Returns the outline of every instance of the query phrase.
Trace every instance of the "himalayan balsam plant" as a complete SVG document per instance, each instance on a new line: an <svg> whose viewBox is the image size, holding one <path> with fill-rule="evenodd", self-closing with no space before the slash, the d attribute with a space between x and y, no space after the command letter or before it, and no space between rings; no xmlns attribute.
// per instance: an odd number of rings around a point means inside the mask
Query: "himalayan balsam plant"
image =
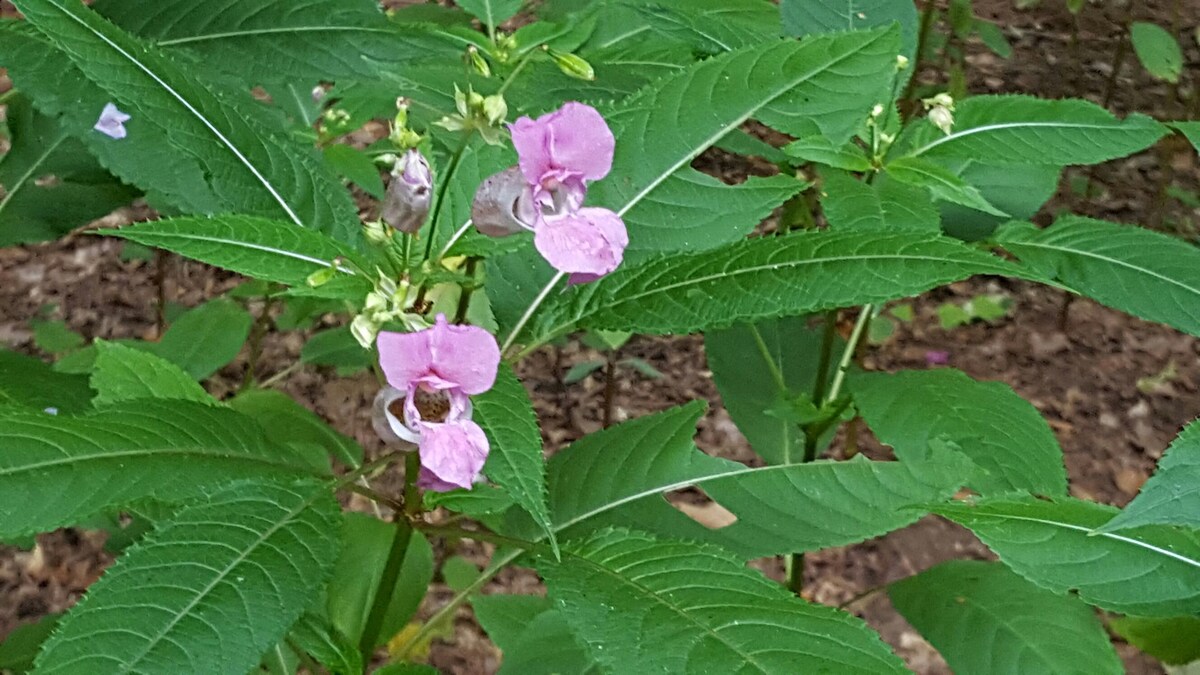
<svg viewBox="0 0 1200 675"><path fill-rule="evenodd" d="M597 0L467 0L383 10L372 0L12 0L22 17L0 22L0 61L15 86L5 97L12 147L0 163L0 245L54 239L140 197L160 218L92 232L239 273L247 283L174 319L157 341L117 340L75 345L53 364L0 350L0 541L28 547L34 534L68 526L109 529L117 560L68 612L16 630L0 648L0 668L41 673L423 673L431 641L447 637L467 606L503 654L501 673L901 673L904 663L859 617L803 597L804 554L876 538L932 514L966 527L995 554L991 561L949 561L879 589L958 673L1121 673L1106 623L1150 650L1196 638L1200 601L1200 426L1185 427L1137 498L1123 510L1070 496L1061 448L1038 410L1002 384L976 381L949 366L884 374L860 366L866 328L897 300L980 274L1044 284L1200 336L1200 251L1156 231L1062 214L1046 228L1028 221L1054 192L1064 169L1137 154L1173 132L1200 141L1200 123L1117 116L1086 100L964 95L913 86L922 29L916 6L899 0ZM536 413L514 366L544 345L584 332L618 345L629 336L701 333L720 396L759 459L749 465L700 453L692 439L706 406L698 401L628 420L578 439L546 460ZM365 449L272 387L306 364L376 372L379 395L361 411L379 437ZM296 366L260 381L256 366L264 331L306 329L316 316L339 316L338 328L312 334ZM730 185L692 166L712 147L772 164L778 171ZM863 424L895 453L889 462L826 452L837 430ZM666 495L693 486L733 515L728 525L704 525L674 508ZM198 384L234 359L250 336L245 386L219 401ZM545 596L481 592L496 575L513 566L535 570ZM486 544L491 563L464 575L441 555L462 539ZM783 583L746 563L781 556ZM454 583L416 613L435 575Z"/></svg>

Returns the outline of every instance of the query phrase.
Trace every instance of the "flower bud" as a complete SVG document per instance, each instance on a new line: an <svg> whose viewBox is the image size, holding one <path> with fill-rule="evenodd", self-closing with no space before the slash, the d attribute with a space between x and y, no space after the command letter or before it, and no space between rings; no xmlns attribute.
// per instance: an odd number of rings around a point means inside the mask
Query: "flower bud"
<svg viewBox="0 0 1200 675"><path fill-rule="evenodd" d="M306 281L307 285L313 288L319 287L331 281L336 273L336 267L331 265L330 267L323 268L312 273L307 277Z"/></svg>
<svg viewBox="0 0 1200 675"><path fill-rule="evenodd" d="M374 343L381 326L370 317L365 314L359 314L352 322L350 326L350 332L363 349L370 349Z"/></svg>
<svg viewBox="0 0 1200 675"><path fill-rule="evenodd" d="M480 54L478 48L474 45L470 45L467 50L467 60L471 67L483 77L488 78L491 76L491 72L490 67L485 59Z"/></svg>
<svg viewBox="0 0 1200 675"><path fill-rule="evenodd" d="M417 232L424 223L429 212L432 195L432 177L428 162L418 150L412 149L403 155L393 169L381 213L382 220L395 229L411 234Z"/></svg>
<svg viewBox="0 0 1200 675"><path fill-rule="evenodd" d="M546 47L545 49L563 73L569 76L588 81L595 80L595 75L594 70L590 63L581 57L575 54L562 52Z"/></svg>
<svg viewBox="0 0 1200 675"><path fill-rule="evenodd" d="M491 176L484 180L476 192L471 211L473 224L482 234L493 237L504 237L532 227L536 214L528 184L519 168L515 166Z"/></svg>
<svg viewBox="0 0 1200 675"><path fill-rule="evenodd" d="M502 124L507 115L508 110L506 102L502 95L497 94L485 97L482 102L481 109L489 125L496 126Z"/></svg>
<svg viewBox="0 0 1200 675"><path fill-rule="evenodd" d="M368 221L363 224L363 230L364 238L370 243L374 245L384 245L389 242L393 231L387 227L379 220L374 221Z"/></svg>
<svg viewBox="0 0 1200 675"><path fill-rule="evenodd" d="M953 115L950 108L939 106L935 106L928 112L928 120L948 135L951 133L954 122Z"/></svg>
<svg viewBox="0 0 1200 675"><path fill-rule="evenodd" d="M942 92L930 98L922 99L926 108L941 107L945 108L952 112L955 110L955 104L954 99L948 93Z"/></svg>
<svg viewBox="0 0 1200 675"><path fill-rule="evenodd" d="M870 113L871 118L876 119L882 116L884 112L885 108L882 104L875 104Z"/></svg>
<svg viewBox="0 0 1200 675"><path fill-rule="evenodd" d="M904 55L897 55L896 60L896 70L901 71L906 70L910 64L910 60Z"/></svg>

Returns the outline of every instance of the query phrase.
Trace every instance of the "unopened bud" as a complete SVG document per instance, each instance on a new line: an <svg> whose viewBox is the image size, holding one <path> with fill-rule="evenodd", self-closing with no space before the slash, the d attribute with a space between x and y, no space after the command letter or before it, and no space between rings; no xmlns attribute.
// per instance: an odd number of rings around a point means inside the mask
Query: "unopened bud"
<svg viewBox="0 0 1200 675"><path fill-rule="evenodd" d="M482 182L475 195L471 212L473 224L482 234L493 237L503 237L531 228L536 215L528 183L518 167L515 166L489 177Z"/></svg>
<svg viewBox="0 0 1200 675"><path fill-rule="evenodd" d="M883 115L885 109L882 104L875 104L870 113L871 118L876 119Z"/></svg>
<svg viewBox="0 0 1200 675"><path fill-rule="evenodd" d="M948 135L951 133L954 122L953 115L950 108L940 106L935 106L928 112L928 120Z"/></svg>
<svg viewBox="0 0 1200 675"><path fill-rule="evenodd" d="M905 70L910 66L910 61L907 56L901 55L897 55L896 60L896 70L901 71Z"/></svg>
<svg viewBox="0 0 1200 675"><path fill-rule="evenodd" d="M432 175L427 161L418 150L412 149L403 155L393 169L382 209L381 217L384 222L396 229L410 234L418 231L424 223L429 212L432 195Z"/></svg>
<svg viewBox="0 0 1200 675"><path fill-rule="evenodd" d="M482 76L486 78L491 76L490 66L480 53L476 46L472 45L467 48L467 60L471 67Z"/></svg>
<svg viewBox="0 0 1200 675"><path fill-rule="evenodd" d="M377 245L385 245L390 241L392 234L392 230L384 225L381 220L366 221L363 226L364 237L369 243Z"/></svg>
<svg viewBox="0 0 1200 675"><path fill-rule="evenodd" d="M941 107L945 108L951 111L955 111L955 103L953 98L948 93L942 92L930 98L922 99L926 108Z"/></svg>
<svg viewBox="0 0 1200 675"><path fill-rule="evenodd" d="M376 337L380 329L380 325L371 318L365 314L359 314L352 322L350 326L350 332L363 349L370 349L374 343Z"/></svg>
<svg viewBox="0 0 1200 675"><path fill-rule="evenodd" d="M508 110L506 102L502 95L497 94L488 96L483 99L481 107L485 117L490 126L495 126L502 124L507 115Z"/></svg>
<svg viewBox="0 0 1200 675"><path fill-rule="evenodd" d="M313 288L319 287L327 283L333 279L336 273L336 267L332 265L329 267L323 268L312 273L307 277L306 281L307 285Z"/></svg>
<svg viewBox="0 0 1200 675"><path fill-rule="evenodd" d="M546 47L545 49L555 62L563 73L569 76L588 81L595 80L595 75L594 70L590 63L581 57L575 54L562 52Z"/></svg>

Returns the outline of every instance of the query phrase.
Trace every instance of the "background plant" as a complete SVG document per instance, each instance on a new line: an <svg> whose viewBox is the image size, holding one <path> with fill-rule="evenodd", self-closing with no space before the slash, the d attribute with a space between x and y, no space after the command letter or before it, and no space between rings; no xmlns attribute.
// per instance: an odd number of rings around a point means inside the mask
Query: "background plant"
<svg viewBox="0 0 1200 675"><path fill-rule="evenodd" d="M9 244L56 236L140 195L164 218L99 232L235 271L254 281L177 316L162 302L164 330L158 340L82 344L47 327L38 342L56 364L0 352L0 537L9 540L119 514L137 526L118 562L54 628L27 638L35 672L164 672L323 669L357 673L381 645L399 673L468 601L514 672L903 671L899 659L852 614L800 600L804 553L869 539L934 513L970 528L1000 560L943 564L886 589L896 606L961 672L1120 672L1094 607L1123 616L1114 626L1143 648L1166 655L1149 635L1194 633L1200 600L1194 426L1181 434L1140 496L1123 511L1069 496L1060 447L1036 409L1003 385L975 381L954 369L867 373L855 363L884 304L980 273L1043 282L1196 336L1199 255L1188 243L1147 230L1064 214L1044 230L1029 223L1068 166L1091 165L1145 150L1176 130L1194 144L1193 121L1114 116L1092 102L1011 96L942 97L908 83L928 49L930 8L869 2L848 16L834 2L544 2L506 31L521 2L462 2L456 11L417 5L385 15L371 2L230 1L224 11L187 12L193 3L18 0L26 20L0 22L0 59L17 86L8 96L12 148L0 164L0 236ZM404 329L403 315L446 316L490 329L508 349L494 387L473 402L491 445L484 484L470 491L418 494L414 453L366 453L285 395L254 368L262 335L334 310L358 321L310 339L301 361L353 370L378 362L356 339L363 327ZM622 334L704 333L711 367L729 411L762 461L755 467L699 453L691 438L704 406L693 403L622 423L583 438L546 462L529 397L510 367L523 355L582 329L618 349ZM510 120L579 100L598 107L617 139L611 176L590 186L589 202L621 215L630 237L621 268L596 282L565 288L524 235L493 240L464 227L480 182L516 162L494 104L502 96ZM433 167L434 203L416 236L363 226L345 182L376 198L387 195L377 162L398 151L397 137L341 143L375 118L415 132ZM408 624L434 572L430 540L491 542L498 548L487 569L454 573L457 596L424 623ZM729 186L690 167L711 146L777 163L780 173ZM836 430L864 424L895 450L897 461L819 459ZM738 519L711 530L671 508L662 495L690 485L700 489ZM477 594L506 565L534 566L550 597ZM250 342L243 390L219 402L198 385ZM954 92L953 46L980 26L955 2L942 63ZM130 114L127 137L115 140L92 130L107 102ZM763 556L787 557L786 588L744 565ZM374 515L343 512L334 496L355 492L375 501ZM751 119L790 138L776 147L745 131ZM387 469L404 459L408 484L388 490ZM396 119L396 97L408 99L405 120Z"/></svg>

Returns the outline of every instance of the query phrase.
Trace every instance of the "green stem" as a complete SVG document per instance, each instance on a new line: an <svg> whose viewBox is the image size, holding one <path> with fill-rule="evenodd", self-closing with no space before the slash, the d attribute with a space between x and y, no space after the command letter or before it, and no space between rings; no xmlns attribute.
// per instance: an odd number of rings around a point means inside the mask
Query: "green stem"
<svg viewBox="0 0 1200 675"><path fill-rule="evenodd" d="M867 324L874 313L874 306L870 304L865 304L862 309L839 363L832 385L826 398L826 402L834 401L838 397L851 361L857 349L859 341L864 333Z"/></svg>
<svg viewBox="0 0 1200 675"><path fill-rule="evenodd" d="M397 517L394 524L396 528L382 574L380 578L359 644L359 649L363 656L365 662L370 662L372 654L381 635L385 618L401 571L413 530L412 526L405 518Z"/></svg>
<svg viewBox="0 0 1200 675"><path fill-rule="evenodd" d="M432 211L430 225L425 246L424 257L427 261L430 257L441 210L445 201L446 193L463 155L469 144L474 131L469 131L464 134L459 146L452 155L444 176L439 176L435 201Z"/></svg>
<svg viewBox="0 0 1200 675"><path fill-rule="evenodd" d="M422 507L420 493L416 483L421 468L419 452L408 452L405 461L404 513L411 519L419 515Z"/></svg>
<svg viewBox="0 0 1200 675"><path fill-rule="evenodd" d="M756 324L748 324L751 334L762 357L779 391L786 394L787 390L787 386L783 375L770 352L768 347Z"/></svg>
<svg viewBox="0 0 1200 675"><path fill-rule="evenodd" d="M521 72L537 52L539 48L533 48L528 51L509 74L497 92L497 96L503 96L508 89L515 80L516 76Z"/></svg>
<svg viewBox="0 0 1200 675"><path fill-rule="evenodd" d="M829 364L832 357L832 350L835 337L838 314L837 310L831 310L825 314L823 326L822 340L812 399L813 405L819 405L823 398L828 381Z"/></svg>
<svg viewBox="0 0 1200 675"><path fill-rule="evenodd" d="M18 92L14 87L8 91L0 95L0 105L7 104L8 100L14 97Z"/></svg>
<svg viewBox="0 0 1200 675"><path fill-rule="evenodd" d="M269 292L264 298L262 308L253 325L249 340L250 344L250 352L248 356L247 369L238 392L245 391L254 386L256 379L256 373L258 362L262 352L263 343L271 322L270 312L274 302L274 297Z"/></svg>
<svg viewBox="0 0 1200 675"><path fill-rule="evenodd" d="M461 287L461 292L453 322L457 324L464 324L466 321L472 295L476 287L477 282L475 278L476 269L479 258L471 255L467 260L464 270L465 274L472 280L469 283Z"/></svg>

